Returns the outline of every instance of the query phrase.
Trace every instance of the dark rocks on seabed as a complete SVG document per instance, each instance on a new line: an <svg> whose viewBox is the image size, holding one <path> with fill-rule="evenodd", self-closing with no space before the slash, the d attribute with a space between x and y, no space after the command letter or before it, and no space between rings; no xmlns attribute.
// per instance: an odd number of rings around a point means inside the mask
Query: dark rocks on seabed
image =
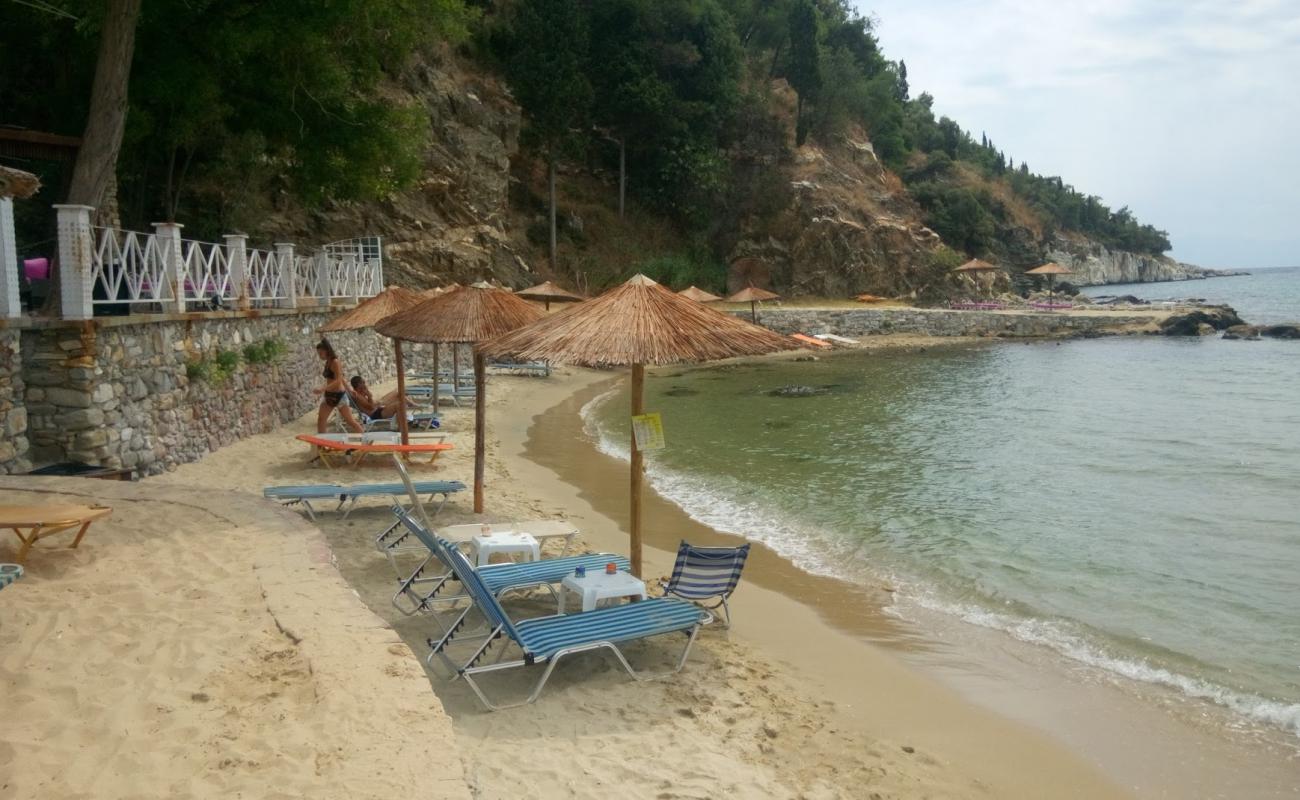
<svg viewBox="0 0 1300 800"><path fill-rule="evenodd" d="M828 394L830 391L830 387L818 387L803 385L790 385L770 390L765 393L771 396L791 398L806 397Z"/></svg>
<svg viewBox="0 0 1300 800"><path fill-rule="evenodd" d="M1259 327L1252 325L1239 325L1228 328L1224 333L1222 338L1228 340L1237 340L1256 341L1260 339Z"/></svg>
<svg viewBox="0 0 1300 800"><path fill-rule="evenodd" d="M1150 301L1142 299L1130 294L1131 295L1109 296L1098 296L1093 299L1093 303L1099 305L1150 305Z"/></svg>
<svg viewBox="0 0 1300 800"><path fill-rule="evenodd" d="M1166 336L1196 336L1227 329L1232 327L1245 325L1245 323L1230 306L1207 306L1179 314L1172 315L1159 323L1159 332Z"/></svg>

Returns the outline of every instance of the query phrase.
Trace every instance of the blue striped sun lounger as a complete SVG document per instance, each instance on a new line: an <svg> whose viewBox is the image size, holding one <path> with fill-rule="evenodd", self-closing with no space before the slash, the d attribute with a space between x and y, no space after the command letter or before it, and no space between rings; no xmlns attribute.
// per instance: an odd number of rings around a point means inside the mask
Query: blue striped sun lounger
<svg viewBox="0 0 1300 800"><path fill-rule="evenodd" d="M430 639L430 664L436 655L452 671L453 678L464 678L480 701L491 711L533 703L540 695L556 665L566 656L606 648L635 680L646 680L674 674L683 668L700 627L712 621L712 615L690 603L676 598L658 598L575 614L548 616L512 622L479 572L470 563L462 552L444 540L438 542L425 527L411 519L403 510L394 510L401 520L431 551L441 547L448 557L454 575L472 601L438 640ZM670 633L684 633L688 639L674 669L664 674L650 674L634 670L618 645ZM492 703L479 684L478 677L486 673L545 663L545 669L526 700L504 704ZM449 656L448 647L464 626L468 614L475 610L487 621L488 633L469 640L477 645L468 658L460 663ZM499 638L505 648L516 647L523 655L514 661L477 664Z"/></svg>
<svg viewBox="0 0 1300 800"><path fill-rule="evenodd" d="M537 588L546 588L558 602L558 596L553 587L580 566L596 573L613 562L618 570L629 571L630 563L626 557L607 553L594 553L519 563L501 563L475 567L488 590L498 598L509 592ZM429 550L426 545L431 540L436 546L438 539L414 535L424 546L429 555L411 574L399 582L399 588L392 600L395 609L408 616L431 609L433 603L464 599L465 593L437 597L454 576L450 557L439 547ZM413 524L419 524L402 514L403 508L397 505L393 510L401 523L405 517L405 527L414 534Z"/></svg>
<svg viewBox="0 0 1300 800"><path fill-rule="evenodd" d="M264 487L263 496L278 501L285 505L301 504L311 519L315 520L315 510L311 504L313 500L337 499L338 503L335 511L342 511L345 519L354 509L358 499L365 497L408 497L408 491L404 483L382 483L349 485L323 484ZM465 490L465 484L459 481L417 481L412 484L418 495L428 495L427 503L431 504L440 496L433 513L437 515L451 494Z"/></svg>
<svg viewBox="0 0 1300 800"><path fill-rule="evenodd" d="M16 564L9 564L0 564L0 590L23 577L24 573L23 566Z"/></svg>

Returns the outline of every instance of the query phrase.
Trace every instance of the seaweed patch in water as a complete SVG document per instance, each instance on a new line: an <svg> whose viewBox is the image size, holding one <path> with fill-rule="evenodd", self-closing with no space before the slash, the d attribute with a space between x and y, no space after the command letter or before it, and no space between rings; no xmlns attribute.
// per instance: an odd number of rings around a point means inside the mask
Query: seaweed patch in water
<svg viewBox="0 0 1300 800"><path fill-rule="evenodd" d="M694 396L700 394L699 390L686 387L675 386L665 391L663 394L667 396L680 397Z"/></svg>

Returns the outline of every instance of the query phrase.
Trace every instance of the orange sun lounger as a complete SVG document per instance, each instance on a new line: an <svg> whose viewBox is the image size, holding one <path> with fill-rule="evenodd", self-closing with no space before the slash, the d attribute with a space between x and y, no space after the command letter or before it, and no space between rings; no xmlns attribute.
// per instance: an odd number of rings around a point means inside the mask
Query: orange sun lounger
<svg viewBox="0 0 1300 800"><path fill-rule="evenodd" d="M829 342L823 341L806 335L801 333L792 334L792 338L802 343L823 349L827 349L832 346Z"/></svg>
<svg viewBox="0 0 1300 800"><path fill-rule="evenodd" d="M441 441L416 441L404 446L396 436L379 438L372 434L361 436L300 434L296 438L312 446L315 455L328 467L335 466L333 459L341 456L343 463L350 463L354 467L359 466L366 456L378 454L401 454L408 462L413 455L428 454L430 464L443 452L453 448L452 444Z"/></svg>
<svg viewBox="0 0 1300 800"><path fill-rule="evenodd" d="M112 508L101 506L67 505L0 505L0 529L11 529L22 542L16 558L17 563L23 563L32 546L39 540L69 530L78 529L70 548L77 548L92 522L107 516L112 512Z"/></svg>

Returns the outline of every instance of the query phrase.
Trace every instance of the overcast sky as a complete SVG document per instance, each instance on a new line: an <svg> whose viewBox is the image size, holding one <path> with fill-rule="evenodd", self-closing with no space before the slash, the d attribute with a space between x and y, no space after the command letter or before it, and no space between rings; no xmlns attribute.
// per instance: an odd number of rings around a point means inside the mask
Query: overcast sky
<svg viewBox="0 0 1300 800"><path fill-rule="evenodd" d="M1026 160L1032 171L1061 177L1081 191L1098 195L1114 209L1127 204L1140 220L1169 231L1175 258L1211 267L1300 265L1300 0L1102 0L1079 2L1030 0L855 0L861 10L878 18L878 34L887 57L906 61L913 95L926 90L935 96L936 113L949 115L978 138L983 131L1017 163Z"/></svg>

